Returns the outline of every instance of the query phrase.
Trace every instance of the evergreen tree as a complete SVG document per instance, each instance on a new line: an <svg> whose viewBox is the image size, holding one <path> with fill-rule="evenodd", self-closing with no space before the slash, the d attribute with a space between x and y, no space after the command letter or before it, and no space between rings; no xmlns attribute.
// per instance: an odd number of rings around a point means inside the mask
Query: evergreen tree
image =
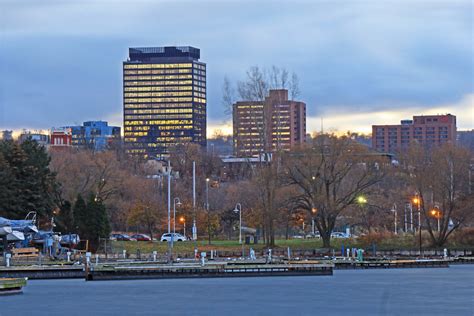
<svg viewBox="0 0 474 316"><path fill-rule="evenodd" d="M28 139L20 145L12 141L0 141L0 153L2 157L0 160L0 189L0 216L4 216L17 219L23 218L30 211L36 211L40 217L50 217L55 204L54 195L54 191L57 187L55 176L49 169L49 157L44 147L40 145L35 141Z"/></svg>
<svg viewBox="0 0 474 316"><path fill-rule="evenodd" d="M81 239L87 239L86 237L88 229L88 222L87 206L84 200L80 194L78 194L76 201L73 208L74 226L74 231L80 235Z"/></svg>

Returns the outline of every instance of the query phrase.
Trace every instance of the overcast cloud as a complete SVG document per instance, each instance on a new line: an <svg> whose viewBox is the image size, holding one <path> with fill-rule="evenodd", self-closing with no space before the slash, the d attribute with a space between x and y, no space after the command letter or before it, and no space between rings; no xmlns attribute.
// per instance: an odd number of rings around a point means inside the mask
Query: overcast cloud
<svg viewBox="0 0 474 316"><path fill-rule="evenodd" d="M369 131L371 124L394 123L413 114L433 114L449 112L458 115L458 129L474 128L474 73L473 20L474 10L472 1L281 1L62 1L44 0L40 1L2 0L0 4L0 129L43 128L80 123L86 120L106 119L121 126L122 96L121 62L127 58L128 47L141 46L191 45L201 49L201 59L208 64L208 118L212 129L225 121L221 98L221 85L225 75L236 81L244 78L246 69L253 65L267 66L276 65L296 72L300 76L301 100L307 103L309 131L319 129L320 116L325 117L325 126L335 129Z"/></svg>

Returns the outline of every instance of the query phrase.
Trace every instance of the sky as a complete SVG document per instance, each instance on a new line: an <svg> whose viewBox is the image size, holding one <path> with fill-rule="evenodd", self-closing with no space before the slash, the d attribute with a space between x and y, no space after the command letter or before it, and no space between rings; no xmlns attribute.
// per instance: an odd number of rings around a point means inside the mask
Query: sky
<svg viewBox="0 0 474 316"><path fill-rule="evenodd" d="M458 130L474 129L474 6L472 1L394 0L231 1L69 0L0 0L0 129L41 129L81 123L88 120L108 120L111 125L122 125L122 61L126 60L129 47L160 46L193 46L201 49L201 60L207 64L208 136L218 129L226 133L231 131L230 118L226 115L222 100L222 86L225 75L234 83L245 78L246 71L252 66L269 67L273 65L295 72L299 78L301 92L298 98L307 104L307 132L320 131L322 117L324 130L370 132L372 124L395 124L414 115L451 113L457 115Z"/></svg>

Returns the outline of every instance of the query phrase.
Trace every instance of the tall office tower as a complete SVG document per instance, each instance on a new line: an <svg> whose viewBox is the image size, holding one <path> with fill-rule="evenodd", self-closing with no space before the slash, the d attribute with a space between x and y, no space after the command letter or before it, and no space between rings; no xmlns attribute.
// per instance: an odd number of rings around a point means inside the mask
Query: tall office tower
<svg viewBox="0 0 474 316"><path fill-rule="evenodd" d="M400 151L406 150L411 142L415 141L419 144L428 147L439 145L448 142L454 143L456 140L456 116L449 114L444 115L413 116L413 120L402 120L400 125L372 125L372 148L382 152L394 153Z"/></svg>
<svg viewBox="0 0 474 316"><path fill-rule="evenodd" d="M233 106L233 129L234 155L241 157L246 157L255 156L263 153L281 150L289 150L296 145L305 143L306 137L306 107L305 103L296 101L288 100L288 91L284 89L270 90L269 95L264 101L244 101L236 102Z"/></svg>
<svg viewBox="0 0 474 316"><path fill-rule="evenodd" d="M166 157L171 147L184 143L191 142L206 146L206 64L199 61L200 55L200 49L186 46L184 47L163 47L129 48L129 59L123 63L123 92L124 114L124 140L126 151L130 154L150 159L160 159Z"/></svg>

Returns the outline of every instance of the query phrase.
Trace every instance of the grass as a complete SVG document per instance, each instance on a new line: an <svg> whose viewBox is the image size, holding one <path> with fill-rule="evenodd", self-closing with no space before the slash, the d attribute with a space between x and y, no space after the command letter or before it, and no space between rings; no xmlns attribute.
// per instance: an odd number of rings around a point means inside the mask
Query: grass
<svg viewBox="0 0 474 316"><path fill-rule="evenodd" d="M371 249L374 242L377 250L414 250L418 249L418 242L417 236L406 234L371 241L366 238L350 239L331 239L331 248L338 250L342 248L342 244L346 248L351 247ZM222 251L240 251L242 247L237 240L213 240L210 246L206 240L201 240L196 243L193 241L179 242L174 242L174 251L180 253L193 253L196 244L200 252L213 250ZM120 253L125 249L129 253L136 254L138 249L142 254L155 252L162 253L168 251L168 244L164 242L126 241L112 241L112 252L116 253ZM321 239L280 239L276 241L276 248L285 248L289 247L294 250L309 250L323 248L323 243ZM246 249L251 248L258 250L264 249L265 246L262 241L258 244L244 245ZM448 244L447 247L462 249L473 249L472 245L468 245ZM428 249L428 240L425 235L423 238L424 249Z"/></svg>

